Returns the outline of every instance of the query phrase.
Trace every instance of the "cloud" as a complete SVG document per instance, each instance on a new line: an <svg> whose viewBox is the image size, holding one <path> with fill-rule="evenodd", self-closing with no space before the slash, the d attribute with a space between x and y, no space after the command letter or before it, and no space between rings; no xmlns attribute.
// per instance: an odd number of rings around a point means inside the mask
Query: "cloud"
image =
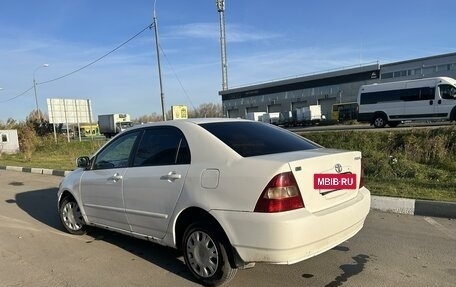
<svg viewBox="0 0 456 287"><path fill-rule="evenodd" d="M195 38L215 41L219 41L220 37L219 23L192 23L183 25L167 27L167 28L163 37L171 39L188 38ZM259 30L249 26L233 24L235 25L226 25L226 38L227 42L238 43L269 40L280 37L280 35Z"/></svg>

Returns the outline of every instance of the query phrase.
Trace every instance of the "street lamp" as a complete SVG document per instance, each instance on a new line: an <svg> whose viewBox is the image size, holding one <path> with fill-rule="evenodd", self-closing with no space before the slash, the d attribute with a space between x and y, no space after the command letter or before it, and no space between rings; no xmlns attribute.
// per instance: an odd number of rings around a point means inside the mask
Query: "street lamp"
<svg viewBox="0 0 456 287"><path fill-rule="evenodd" d="M37 92L36 87L36 81L35 74L38 69L46 67L49 67L49 64L43 64L36 68L33 73L33 83L35 99L36 105L36 109L41 123L42 121L42 119L38 104Z"/></svg>

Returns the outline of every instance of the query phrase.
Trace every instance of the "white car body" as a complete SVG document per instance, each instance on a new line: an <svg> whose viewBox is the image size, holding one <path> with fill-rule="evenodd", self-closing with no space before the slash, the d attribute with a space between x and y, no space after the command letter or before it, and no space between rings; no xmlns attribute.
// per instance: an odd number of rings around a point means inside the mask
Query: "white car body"
<svg viewBox="0 0 456 287"><path fill-rule="evenodd" d="M242 262L238 267L251 262L262 262L280 264L291 264L327 251L355 235L362 227L370 207L370 192L363 186L359 188L362 170L360 152L325 149L318 146L314 149L246 157L242 156L200 125L204 123L233 122L251 122L232 119L190 119L150 124L134 127L112 139L108 145L126 134L147 128L163 126L174 127L182 131L191 153L191 164L99 169L95 170L78 168L63 179L58 193L59 207L63 197L71 195L78 204L85 224L106 228L175 248L181 247L182 234L181 225L192 221L193 217L205 215L214 220L225 234L237 262ZM294 175L305 207L288 211L268 213L254 211L261 195L270 180L278 174L290 172ZM338 163L344 172L356 174L356 189L342 189L329 192L314 189L314 174L335 173L334 168ZM268 124L255 123L277 129L282 129Z"/></svg>

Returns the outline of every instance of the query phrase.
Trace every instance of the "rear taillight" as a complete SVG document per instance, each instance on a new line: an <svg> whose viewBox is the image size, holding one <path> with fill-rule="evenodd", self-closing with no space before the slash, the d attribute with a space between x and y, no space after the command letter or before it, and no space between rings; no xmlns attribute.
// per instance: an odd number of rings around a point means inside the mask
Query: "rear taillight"
<svg viewBox="0 0 456 287"><path fill-rule="evenodd" d="M292 172L287 172L276 175L268 184L263 191L258 201L254 210L256 212L267 212L267 213L287 211L305 207L297 184Z"/></svg>
<svg viewBox="0 0 456 287"><path fill-rule="evenodd" d="M365 183L364 166L364 160L362 157L361 162L360 177L359 188L362 188L363 187Z"/></svg>

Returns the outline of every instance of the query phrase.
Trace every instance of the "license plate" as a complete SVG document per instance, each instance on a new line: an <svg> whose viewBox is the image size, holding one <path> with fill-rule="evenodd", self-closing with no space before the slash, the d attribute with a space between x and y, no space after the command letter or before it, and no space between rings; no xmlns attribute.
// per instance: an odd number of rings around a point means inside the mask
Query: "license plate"
<svg viewBox="0 0 456 287"><path fill-rule="evenodd" d="M327 190L350 189L356 189L356 174L346 173L348 174L314 174L314 189L323 190Z"/></svg>

